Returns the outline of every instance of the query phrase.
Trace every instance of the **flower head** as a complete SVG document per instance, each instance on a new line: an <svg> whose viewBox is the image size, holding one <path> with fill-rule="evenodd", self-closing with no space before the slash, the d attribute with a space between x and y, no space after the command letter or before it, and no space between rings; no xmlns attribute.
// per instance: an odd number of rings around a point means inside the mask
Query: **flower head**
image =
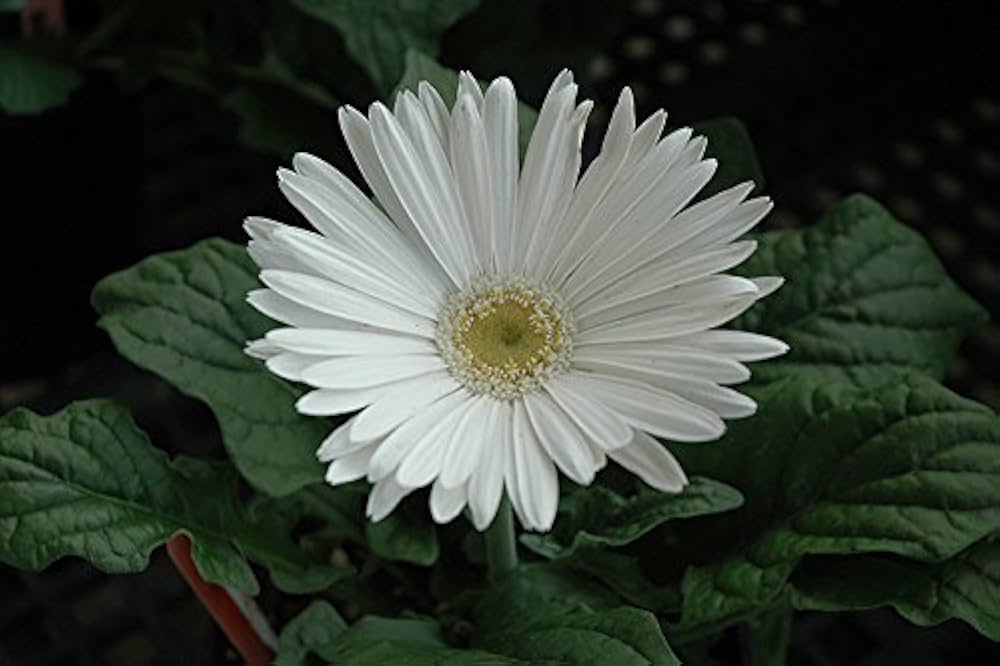
<svg viewBox="0 0 1000 666"><path fill-rule="evenodd" d="M317 231L312 232L260 218L248 218L249 248L267 288L251 292L248 300L264 314L287 325L248 345L278 375L314 387L297 402L298 411L312 416L357 413L330 434L317 450L332 485L366 478L373 484L367 514L379 521L413 490L430 485L430 511L437 522L448 522L467 506L478 530L490 525L505 490L525 528L546 531L555 519L559 471L578 484L589 484L609 458L660 491L679 492L688 481L676 460L658 440L708 441L724 433L724 419L752 415L755 402L727 386L750 377L744 362L776 356L788 349L778 340L745 332L717 329L781 285L780 277L748 279L723 273L753 254L755 242L737 240L772 208L767 198L747 199L753 184L745 183L689 206L714 173L716 162L703 157L707 141L684 128L661 137L666 115L659 110L637 127L631 92L622 91L599 154L579 176L581 141L591 102L578 103L572 75L565 70L554 81L543 104L522 165L518 156L517 101L511 81L500 77L483 90L464 72L451 109L429 83L398 97L393 111L376 102L366 116L349 107L339 113L343 136L378 205L346 177L315 156L296 154L292 170L279 170L280 189Z"/></svg>

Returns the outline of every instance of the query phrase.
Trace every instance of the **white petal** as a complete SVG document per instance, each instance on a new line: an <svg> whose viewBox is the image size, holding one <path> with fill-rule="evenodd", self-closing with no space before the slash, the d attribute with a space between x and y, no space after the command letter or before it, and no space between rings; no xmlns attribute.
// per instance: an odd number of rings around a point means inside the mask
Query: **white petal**
<svg viewBox="0 0 1000 666"><path fill-rule="evenodd" d="M433 343L425 338L361 331L350 331L331 329L305 328L281 328L269 331L266 336L267 341L281 349L306 354L329 355L339 355L416 354L434 354L436 349Z"/></svg>
<svg viewBox="0 0 1000 666"><path fill-rule="evenodd" d="M457 390L430 404L391 433L380 445L372 459L369 470L369 480L378 481L393 473L417 441L457 407L469 399L469 394L462 390Z"/></svg>
<svg viewBox="0 0 1000 666"><path fill-rule="evenodd" d="M281 353L286 350L277 346L265 339L248 341L244 349L244 353L253 358L260 360L265 360L276 355Z"/></svg>
<svg viewBox="0 0 1000 666"><path fill-rule="evenodd" d="M589 485L593 480L597 462L576 425L552 400L546 393L536 392L526 394L523 399L528 416L537 438L544 450L557 466L568 478L581 485Z"/></svg>
<svg viewBox="0 0 1000 666"><path fill-rule="evenodd" d="M518 205L513 239L515 251L524 264L531 266L530 257L534 252L533 241L540 232L543 239L551 238L553 221L560 219L569 203L579 166L578 147L573 149L579 130L573 125L577 85L570 84L550 91L543 103L527 149L518 187Z"/></svg>
<svg viewBox="0 0 1000 666"><path fill-rule="evenodd" d="M475 272L472 246L461 207L447 160L423 109L416 100L407 105L404 92L404 107L410 114L417 136L408 136L394 116L379 102L371 106L370 119L375 148L390 183L426 245L457 286L464 286Z"/></svg>
<svg viewBox="0 0 1000 666"><path fill-rule="evenodd" d="M341 129L351 153L363 176L371 188L379 202L402 232L408 236L413 244L422 249L426 256L431 256L423 243L414 223L402 205L386 174L374 145L371 127L365 116L352 107L341 107L339 114Z"/></svg>
<svg viewBox="0 0 1000 666"><path fill-rule="evenodd" d="M458 81L458 85L456 99L456 104L462 96L470 96L477 109L481 109L484 103L484 96L479 83L473 75L468 70L463 70L459 72Z"/></svg>
<svg viewBox="0 0 1000 666"><path fill-rule="evenodd" d="M328 467L325 476L326 483L333 486L351 482L365 477L368 470L368 464L376 448L373 444L369 446L334 460Z"/></svg>
<svg viewBox="0 0 1000 666"><path fill-rule="evenodd" d="M674 338L672 342L678 345L688 346L727 356L736 360L746 362L765 360L779 356L788 352L789 346L781 340L767 336L743 331L727 330L710 330L687 336Z"/></svg>
<svg viewBox="0 0 1000 666"><path fill-rule="evenodd" d="M550 246L553 251L543 259L543 265L549 265L549 282L558 282L565 275L559 268L580 252L578 245L586 230L588 217L607 193L618 175L630 148L635 127L634 103L631 90L626 86L622 91L608 127L600 153L591 163L582 177L574 193L571 204L564 217L564 223L561 228L567 240Z"/></svg>
<svg viewBox="0 0 1000 666"><path fill-rule="evenodd" d="M688 480L680 465L667 448L642 431L636 431L634 441L629 445L607 454L617 463L637 476L653 488L662 492L679 493L688 484Z"/></svg>
<svg viewBox="0 0 1000 666"><path fill-rule="evenodd" d="M712 159L702 161L689 166L685 165L700 149L697 141L692 141L656 184L653 190L624 215L620 217L609 227L604 236L595 246L586 261L582 263L576 278L567 280L565 298L572 303L578 302L631 271L637 264L624 258L641 247L669 221L671 217L692 199L703 186L709 182L717 167L716 161Z"/></svg>
<svg viewBox="0 0 1000 666"><path fill-rule="evenodd" d="M622 320L601 325L581 332L578 338L578 344L597 344L639 342L668 339L715 327L727 322L741 314L755 302L756 290L744 296L730 298L711 306L700 304L667 307L660 310L644 313Z"/></svg>
<svg viewBox="0 0 1000 666"><path fill-rule="evenodd" d="M750 378L750 371L742 364L728 357L682 348L660 345L624 344L616 345L582 346L574 350L573 364L583 367L605 366L627 369L653 376L660 374L676 376L688 376L718 383L740 383Z"/></svg>
<svg viewBox="0 0 1000 666"><path fill-rule="evenodd" d="M395 257L358 257L356 252L347 252L335 246L332 242L317 234L291 228L277 230L274 234L274 242L288 249L289 254L308 268L309 272L328 280L336 282L421 316L434 319L438 311L441 293L428 291L425 285L413 284L412 279L394 269L400 264Z"/></svg>
<svg viewBox="0 0 1000 666"><path fill-rule="evenodd" d="M367 388L414 377L445 369L445 365L438 355L417 355L391 356L357 356L337 357L310 365L301 372L302 381L318 388L347 389Z"/></svg>
<svg viewBox="0 0 1000 666"><path fill-rule="evenodd" d="M376 388L359 390L351 389L317 389L304 394L296 403L296 409L300 414L315 416L327 416L347 413L359 410L377 400L386 390L381 387Z"/></svg>
<svg viewBox="0 0 1000 666"><path fill-rule="evenodd" d="M248 293L247 302L262 314L279 322L293 326L302 327L361 330L364 325L323 313L290 300L269 289L258 289Z"/></svg>
<svg viewBox="0 0 1000 666"><path fill-rule="evenodd" d="M600 403L590 398L587 393L575 384L572 375L562 375L550 379L545 388L558 404L576 423L584 434L602 449L608 450L626 445L632 438L632 429L617 414Z"/></svg>
<svg viewBox="0 0 1000 666"><path fill-rule="evenodd" d="M505 272L514 271L513 233L517 202L517 187L519 171L517 101L513 85L508 78L502 77L494 80L486 92L483 110L483 120L489 147L493 185L492 189L495 208L492 218L492 252L497 268Z"/></svg>
<svg viewBox="0 0 1000 666"><path fill-rule="evenodd" d="M507 488L513 504L526 528L537 531L548 531L554 522L558 503L558 478L554 464L539 444L530 423L523 404L515 401L514 406L512 460L513 465L508 465Z"/></svg>
<svg viewBox="0 0 1000 666"><path fill-rule="evenodd" d="M418 96L439 138L443 147L447 150L449 146L449 132L448 127L450 120L448 108L435 88L425 81L421 81L418 85Z"/></svg>
<svg viewBox="0 0 1000 666"><path fill-rule="evenodd" d="M375 483L369 495L365 514L374 522L380 521L395 509L401 500L411 493L415 489L401 486L392 479L388 478Z"/></svg>
<svg viewBox="0 0 1000 666"><path fill-rule="evenodd" d="M292 381L303 381L303 374L308 368L316 365L326 360L325 356L308 355L289 352L283 352L274 356L269 357L265 362L266 367L273 373L285 379Z"/></svg>
<svg viewBox="0 0 1000 666"><path fill-rule="evenodd" d="M491 249L494 211L490 157L485 127L474 99L468 95L461 95L454 109L450 130L450 159L470 230L479 266L488 267L492 265Z"/></svg>
<svg viewBox="0 0 1000 666"><path fill-rule="evenodd" d="M602 402L617 413L632 426L663 438L686 442L696 442L713 440L721 436L725 429L725 424L717 414L665 390L626 378L597 373L578 374L573 376L590 394L596 400Z"/></svg>
<svg viewBox="0 0 1000 666"><path fill-rule="evenodd" d="M573 309L577 317L581 318L612 309L625 303L641 299L652 295L733 267L740 264L756 250L756 241L744 241L721 247L675 261L664 261L647 265L616 281L605 285Z"/></svg>
<svg viewBox="0 0 1000 666"><path fill-rule="evenodd" d="M484 445L480 459L469 481L469 505L475 528L480 531L484 530L492 523L502 499L505 473L510 452L513 411L510 403L505 401L492 401L491 412L483 430Z"/></svg>
<svg viewBox="0 0 1000 666"><path fill-rule="evenodd" d="M424 337L433 337L433 324L430 320L413 314L352 289L324 279L292 272L276 270L265 270L260 275L261 281L276 292L290 300L313 310L363 324Z"/></svg>
<svg viewBox="0 0 1000 666"><path fill-rule="evenodd" d="M784 277L774 276L765 276L752 278L751 281L758 287L758 300L766 297L778 290L785 282Z"/></svg>
<svg viewBox="0 0 1000 666"><path fill-rule="evenodd" d="M445 456L438 482L448 488L452 488L464 484L474 471L479 462L483 449L487 444L488 431L486 429L495 425L491 421L494 399L484 396L474 397L467 411L458 425L450 447Z"/></svg>
<svg viewBox="0 0 1000 666"><path fill-rule="evenodd" d="M349 455L370 445L372 442L352 442L349 436L352 421L350 419L338 427L329 435L323 441L317 451L317 457L320 462L329 462L343 456Z"/></svg>
<svg viewBox="0 0 1000 666"><path fill-rule="evenodd" d="M436 523L443 524L451 522L461 512L467 501L467 490L465 484L450 488L445 487L439 480L432 485L429 502L431 514Z"/></svg>
<svg viewBox="0 0 1000 666"><path fill-rule="evenodd" d="M366 409L355 418L351 434L352 438L364 441L385 435L431 403L448 394L458 390L459 386L448 372L433 372L415 377L389 386L375 403Z"/></svg>
<svg viewBox="0 0 1000 666"><path fill-rule="evenodd" d="M414 487L422 487L430 483L440 474L445 454L453 442L459 426L472 401L466 400L442 418L420 438L414 441L409 452L407 453L396 472L396 481L402 485Z"/></svg>

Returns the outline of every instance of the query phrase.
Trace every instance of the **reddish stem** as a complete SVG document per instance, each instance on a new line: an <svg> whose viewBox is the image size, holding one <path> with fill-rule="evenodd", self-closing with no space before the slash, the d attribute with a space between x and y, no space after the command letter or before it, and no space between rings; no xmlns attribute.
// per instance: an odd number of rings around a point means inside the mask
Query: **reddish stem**
<svg viewBox="0 0 1000 666"><path fill-rule="evenodd" d="M191 557L191 541L186 535L176 535L167 544L167 552L178 570L185 579L248 666L266 666L272 663L275 654L265 644L253 626L234 601L229 593L224 587L206 582L198 572Z"/></svg>

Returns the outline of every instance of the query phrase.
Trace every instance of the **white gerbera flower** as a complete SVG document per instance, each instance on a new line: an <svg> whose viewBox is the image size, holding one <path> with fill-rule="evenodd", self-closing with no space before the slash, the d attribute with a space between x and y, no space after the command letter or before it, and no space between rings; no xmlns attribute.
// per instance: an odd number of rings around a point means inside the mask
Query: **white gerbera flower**
<svg viewBox="0 0 1000 666"><path fill-rule="evenodd" d="M297 154L293 171L279 170L280 189L319 234L256 217L248 219L249 251L267 288L250 293L249 300L260 312L287 325L248 345L279 376L315 387L297 402L299 412L313 416L358 412L330 435L317 450L331 485L367 478L373 485L366 512L380 521L412 490L431 485L430 510L436 522L449 522L467 505L477 530L488 527L505 491L525 528L548 531L557 512L558 470L578 484L589 484L609 458L661 491L679 492L688 481L676 460L654 437L679 441L711 441L724 433L724 420L753 414L755 402L726 386L749 378L744 362L773 357L788 350L782 341L745 332L716 329L780 285L780 278L747 279L720 273L746 260L756 243L736 240L772 208L768 198L748 199L751 182L686 207L713 175L717 162L703 158L706 140L683 128L661 138L666 113L658 111L636 128L632 94L622 91L599 154L579 179L581 139L592 102L577 103L572 74L565 70L555 79L544 101L522 167L518 158L517 100L510 80L498 77L485 92L464 72L452 110L427 82L397 98L394 111L377 102L366 117L353 108L341 109L340 123L351 152L380 206L331 166L311 155Z"/></svg>

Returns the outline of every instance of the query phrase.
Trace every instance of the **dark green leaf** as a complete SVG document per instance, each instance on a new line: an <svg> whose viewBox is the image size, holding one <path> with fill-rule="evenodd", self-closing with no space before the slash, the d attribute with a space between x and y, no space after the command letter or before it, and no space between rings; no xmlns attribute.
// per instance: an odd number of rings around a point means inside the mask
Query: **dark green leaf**
<svg viewBox="0 0 1000 666"><path fill-rule="evenodd" d="M438 558L439 548L436 530L427 510L421 505L419 495L403 501L399 507L382 520L377 522L367 522L365 529L367 543L372 552L382 558L394 561L401 561L426 566L432 565Z"/></svg>
<svg viewBox="0 0 1000 666"><path fill-rule="evenodd" d="M734 326L775 336L792 346L788 355L754 367L755 379L765 381L788 376L815 375L820 381L846 379L863 386L884 382L887 372L900 374L917 370L941 379L966 332L986 319L986 313L950 279L928 245L918 234L894 220L888 211L867 196L853 195L834 207L819 224L803 231L774 232L761 235L759 249L739 270L748 275L781 275L788 281L781 290L760 302Z"/></svg>
<svg viewBox="0 0 1000 666"><path fill-rule="evenodd" d="M300 391L267 371L261 363L243 353L244 343L263 334L272 325L244 302L248 291L257 287L256 270L243 247L214 238L184 250L149 257L132 267L103 279L96 287L91 298L100 316L98 324L109 333L119 353L141 367L156 373L186 393L203 401L216 413L229 456L247 480L262 491L276 495L287 494L307 484L322 480L322 467L313 456L316 449L330 428L325 420L298 415L293 405Z"/></svg>
<svg viewBox="0 0 1000 666"><path fill-rule="evenodd" d="M859 391L848 384L814 385L810 380L778 382L756 392L760 407L758 417L732 423L728 435L712 445L673 444L672 449L689 471L714 476L741 489L747 501L743 509L709 519L701 534L719 551L730 553L718 562L691 567L684 578L682 630L695 632L742 616L773 601L801 557L807 554L893 553L926 562L945 561L1000 527L1000 422L989 408L961 398L922 376L913 376L871 391Z"/></svg>
<svg viewBox="0 0 1000 666"><path fill-rule="evenodd" d="M742 182L753 181L756 186L755 191L761 191L765 184L765 179L756 155L752 142L744 124L739 119L732 117L720 117L693 124L696 133L705 135L708 139L706 157L718 159L718 168L712 180L699 194L699 198L706 198L720 191Z"/></svg>
<svg viewBox="0 0 1000 666"><path fill-rule="evenodd" d="M21 10L24 4L24 0L0 0L0 12L5 11L10 11L12 12Z"/></svg>
<svg viewBox="0 0 1000 666"><path fill-rule="evenodd" d="M475 608L478 631L474 646L533 663L644 665L674 665L680 663L670 649L653 614L639 609L621 606L613 595L583 578L552 564L521 567L491 586Z"/></svg>
<svg viewBox="0 0 1000 666"><path fill-rule="evenodd" d="M417 51L407 51L406 56L406 67L401 79L393 91L391 98L403 90L417 91L418 85L421 81L427 81L437 90L445 102L450 106L456 98L458 85L458 73L440 65L433 59ZM524 154L537 118L537 111L520 101L518 107L518 137L521 154Z"/></svg>
<svg viewBox="0 0 1000 666"><path fill-rule="evenodd" d="M322 154L330 154L336 150L340 141L335 112L339 102L322 88L314 83L303 81L272 51L268 51L259 65L252 68L237 68L237 74L242 83L220 100L223 106L235 112L241 119L239 139L252 148L290 159L295 152L306 149Z"/></svg>
<svg viewBox="0 0 1000 666"><path fill-rule="evenodd" d="M333 607L325 601L314 601L295 617L282 629L279 640L278 651L274 666L306 666L309 653L322 653L348 626Z"/></svg>
<svg viewBox="0 0 1000 666"><path fill-rule="evenodd" d="M366 69L378 89L385 92L391 91L404 69L404 56L409 49L419 50L435 58L438 53L438 39L446 29L477 6L480 0L388 0L377 2L366 0L292 0L293 4L309 14L336 27L343 35L348 52Z"/></svg>
<svg viewBox="0 0 1000 666"><path fill-rule="evenodd" d="M66 103L70 95L81 83L81 78L77 71L65 65L7 44L0 44L0 110L13 114L36 114Z"/></svg>
<svg viewBox="0 0 1000 666"><path fill-rule="evenodd" d="M645 490L627 499L606 488L596 485L568 496L560 505L561 514L554 533L522 536L520 541L536 552L550 558L571 556L579 550L605 546L624 546L634 541L661 524L670 520L727 511L742 505L742 498L739 492L724 484L702 478L694 478L681 494L670 494ZM561 540L560 534L570 537Z"/></svg>
<svg viewBox="0 0 1000 666"><path fill-rule="evenodd" d="M982 542L953 558L938 564L925 564L887 556L876 556L845 558L818 558L814 561L807 560L793 578L793 603L798 609L830 611L857 610L890 605L910 621L923 626L934 625L952 618L962 619L992 641L1000 641L1000 544Z"/></svg>
<svg viewBox="0 0 1000 666"><path fill-rule="evenodd" d="M255 595L259 586L243 555L272 568L323 580L323 587L343 572L321 561L307 559L278 533L263 534L244 515L237 503L235 478L224 467L190 460L170 461L164 453L154 448L123 407L108 401L76 402L54 416L42 417L20 408L0 418L0 561L29 570L40 570L63 556L81 556L100 569L114 574L144 570L151 550L180 532L192 537L192 555L199 572L206 579Z"/></svg>

